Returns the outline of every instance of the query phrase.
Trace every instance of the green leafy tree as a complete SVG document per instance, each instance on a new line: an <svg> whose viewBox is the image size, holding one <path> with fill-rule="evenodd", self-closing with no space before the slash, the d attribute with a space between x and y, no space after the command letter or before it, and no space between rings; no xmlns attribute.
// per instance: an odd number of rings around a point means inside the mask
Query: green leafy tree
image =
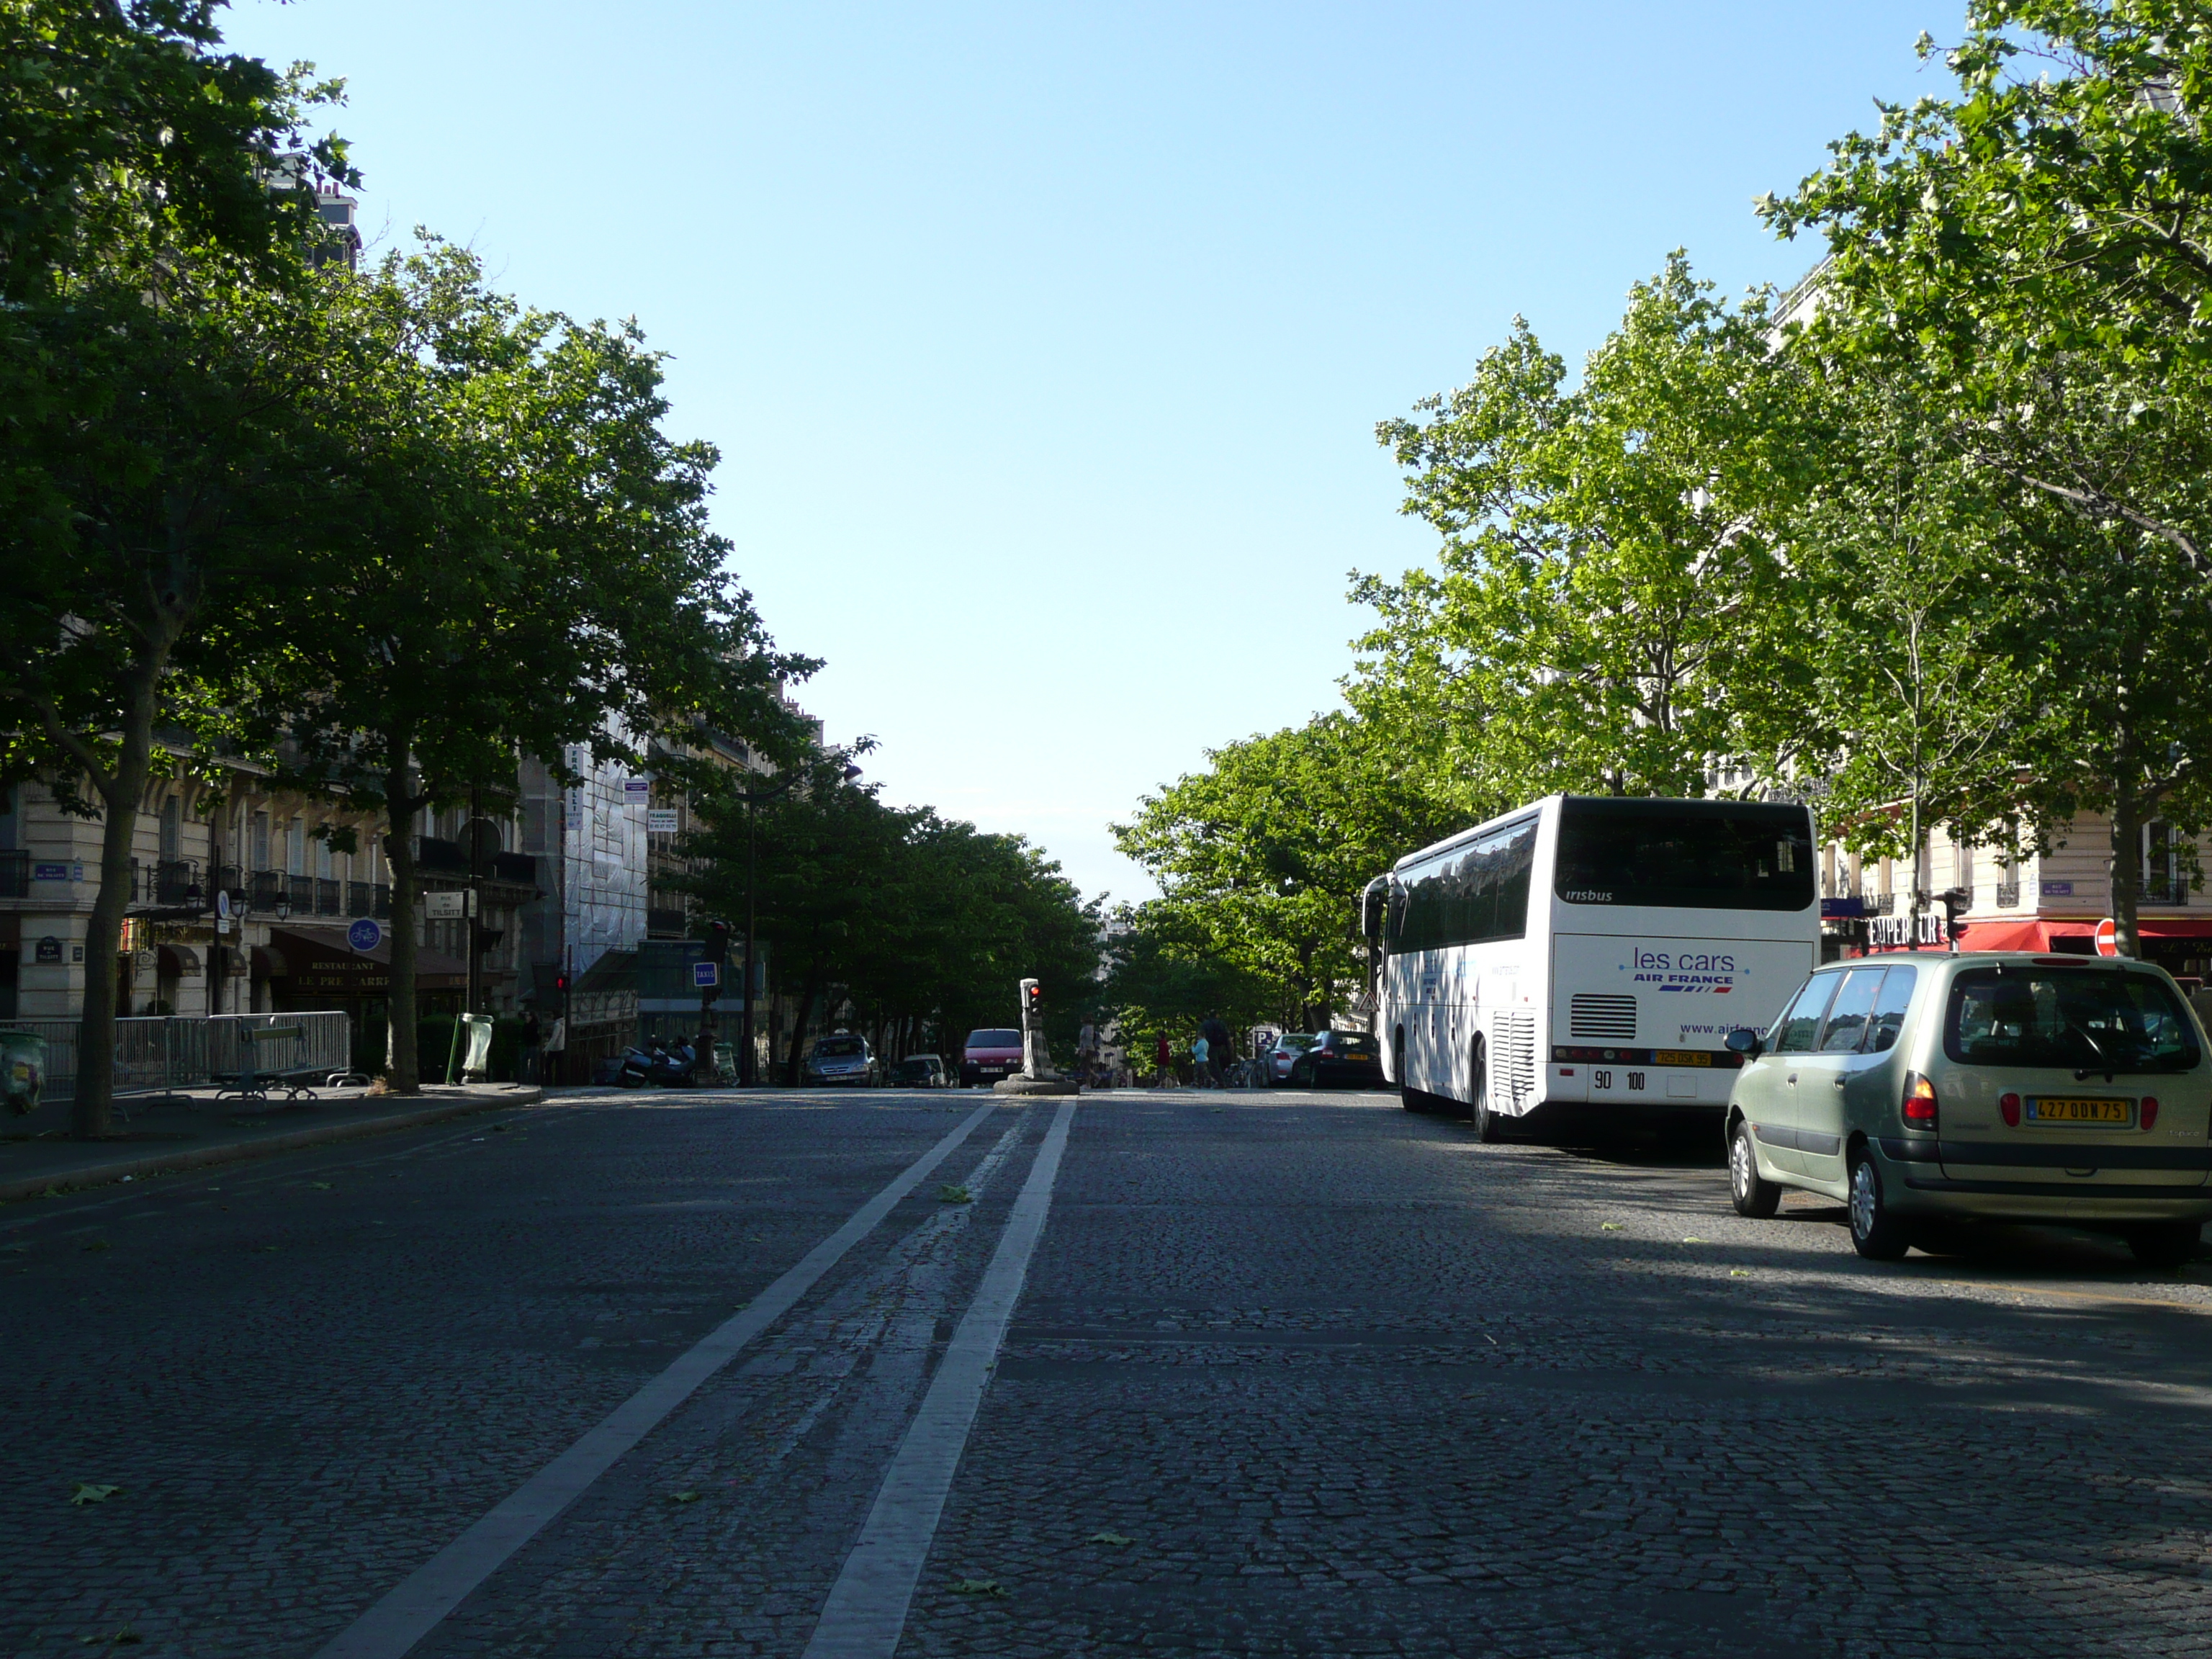
<svg viewBox="0 0 2212 1659"><path fill-rule="evenodd" d="M1161 887L1161 897L1139 907L1133 920L1141 934L1169 956L1189 962L1218 962L1273 988L1272 1017L1301 1027L1323 1025L1364 975L1358 896L1369 881L1408 852L1468 821L1455 798L1436 791L1421 757L1396 749L1389 734L1341 712L1208 751L1209 767L1143 799L1130 822L1113 827L1118 849L1146 867Z"/></svg>
<svg viewBox="0 0 2212 1659"><path fill-rule="evenodd" d="M212 5L172 0L94 5L5 0L0 9L0 539L14 597L0 658L0 703L11 716L0 767L52 780L65 802L105 817L99 894L88 924L74 1132L92 1138L110 1133L116 986L112 966L131 890L131 842L148 782L168 758L157 731L210 738L224 724L215 683L228 669L209 646L211 627L279 573L286 547L313 534L326 505L301 411L319 390L302 245L314 234L305 191L270 191L267 168L278 152L303 149L303 112L337 91L219 51ZM313 153L343 177L342 147L326 140Z"/></svg>
<svg viewBox="0 0 2212 1659"><path fill-rule="evenodd" d="M1764 300L1729 308L1674 255L1661 275L1635 288L1623 325L1589 356L1580 386L1567 388L1565 364L1519 322L1508 343L1486 353L1468 386L1422 405L1431 418L1383 422L1377 434L1408 471L1407 511L1442 532L1441 569L1359 581L1354 596L1379 611L1380 624L1363 639L1358 702L1413 730L1442 730L1450 763L1485 805L1562 791L1698 795L1713 786L1717 763L1742 750L1758 707L1803 671L1795 659L1747 665L1748 619L1776 587L1770 528L1791 482L1796 377L1770 352ZM1758 776L1770 780L1790 763L1788 755L1759 757Z"/></svg>
<svg viewBox="0 0 2212 1659"><path fill-rule="evenodd" d="M723 570L729 547L705 523L712 448L666 437L659 363L631 327L611 328L525 309L486 289L473 257L431 240L421 252L337 285L324 312L336 399L325 441L342 457L345 527L310 550L314 617L278 591L242 635L263 665L256 708L262 739L288 757L287 776L380 815L392 879L392 1084L400 1093L415 1091L416 834L425 809L511 786L518 751L540 756L564 776L568 750L635 760L652 736L686 737L702 722L774 749L795 744L798 732L773 688L813 665L774 651L748 599Z"/></svg>

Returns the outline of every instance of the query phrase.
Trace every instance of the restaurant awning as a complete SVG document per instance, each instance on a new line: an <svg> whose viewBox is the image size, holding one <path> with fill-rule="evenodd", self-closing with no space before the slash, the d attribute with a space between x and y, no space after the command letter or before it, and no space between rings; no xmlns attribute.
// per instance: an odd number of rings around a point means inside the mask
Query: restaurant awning
<svg viewBox="0 0 2212 1659"><path fill-rule="evenodd" d="M2017 921L1984 921L1966 923L1961 932L1960 948L1973 951L2050 951L2060 949L2057 940L2086 941L2093 939L2097 922L2088 919L2031 919ZM2143 918L2137 924L2143 939L2187 939L2212 938L2212 919Z"/></svg>
<svg viewBox="0 0 2212 1659"><path fill-rule="evenodd" d="M158 946L158 971L162 976L183 978L197 976L202 971L198 954L189 947L177 945L165 944Z"/></svg>
<svg viewBox="0 0 2212 1659"><path fill-rule="evenodd" d="M271 939L280 945L291 993L383 999L391 993L391 937L387 932L374 950L361 953L351 949L344 929L295 926L271 929ZM417 990L465 990L468 964L463 960L417 945L416 983Z"/></svg>

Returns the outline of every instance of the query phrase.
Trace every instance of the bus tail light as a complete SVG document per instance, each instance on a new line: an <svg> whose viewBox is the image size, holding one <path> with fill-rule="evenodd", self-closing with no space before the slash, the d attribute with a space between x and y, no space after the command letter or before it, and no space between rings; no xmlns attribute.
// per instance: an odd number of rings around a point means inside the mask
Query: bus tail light
<svg viewBox="0 0 2212 1659"><path fill-rule="evenodd" d="M2018 1127L2021 1115L2021 1097L2016 1093L2008 1092L2001 1095L1998 1104L2002 1119L2007 1127Z"/></svg>
<svg viewBox="0 0 2212 1659"><path fill-rule="evenodd" d="M1938 1102L1932 1083L1917 1072L1908 1073L1905 1080L1901 1114L1908 1127L1933 1131L1937 1127Z"/></svg>
<svg viewBox="0 0 2212 1659"><path fill-rule="evenodd" d="M2146 1132L2154 1128L2160 1113L2160 1103L2156 1097L2145 1095L2140 1101L2139 1117L2140 1127Z"/></svg>

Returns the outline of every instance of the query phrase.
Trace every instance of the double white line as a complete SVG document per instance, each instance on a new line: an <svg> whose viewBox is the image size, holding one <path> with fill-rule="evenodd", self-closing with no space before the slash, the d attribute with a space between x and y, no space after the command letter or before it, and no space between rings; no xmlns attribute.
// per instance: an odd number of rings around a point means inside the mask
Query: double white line
<svg viewBox="0 0 2212 1659"><path fill-rule="evenodd" d="M365 1613L318 1653L315 1659L402 1659L467 1597L674 1410L786 1312L994 1112L994 1103L981 1106L748 1305L711 1333ZM890 1655L895 1647L957 1463L1045 1218L1076 1103L1062 1101L979 1289L895 1458L860 1540L833 1589L808 1656Z"/></svg>

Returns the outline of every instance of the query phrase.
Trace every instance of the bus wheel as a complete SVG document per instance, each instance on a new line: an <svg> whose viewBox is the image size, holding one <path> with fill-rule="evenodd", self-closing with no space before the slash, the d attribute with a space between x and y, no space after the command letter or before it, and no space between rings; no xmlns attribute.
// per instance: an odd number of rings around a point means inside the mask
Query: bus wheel
<svg viewBox="0 0 2212 1659"><path fill-rule="evenodd" d="M1407 1079L1404 1030L1401 1030L1395 1034L1393 1047L1394 1064L1393 1070L1401 1087L1401 1106L1407 1111L1419 1113L1425 1109L1425 1097L1423 1092L1412 1087Z"/></svg>
<svg viewBox="0 0 2212 1659"><path fill-rule="evenodd" d="M1487 1079L1485 1048L1481 1038L1477 1038L1473 1046L1470 1060L1470 1115L1477 1139L1482 1144L1497 1145L1504 1139L1504 1123L1503 1118L1492 1109Z"/></svg>

